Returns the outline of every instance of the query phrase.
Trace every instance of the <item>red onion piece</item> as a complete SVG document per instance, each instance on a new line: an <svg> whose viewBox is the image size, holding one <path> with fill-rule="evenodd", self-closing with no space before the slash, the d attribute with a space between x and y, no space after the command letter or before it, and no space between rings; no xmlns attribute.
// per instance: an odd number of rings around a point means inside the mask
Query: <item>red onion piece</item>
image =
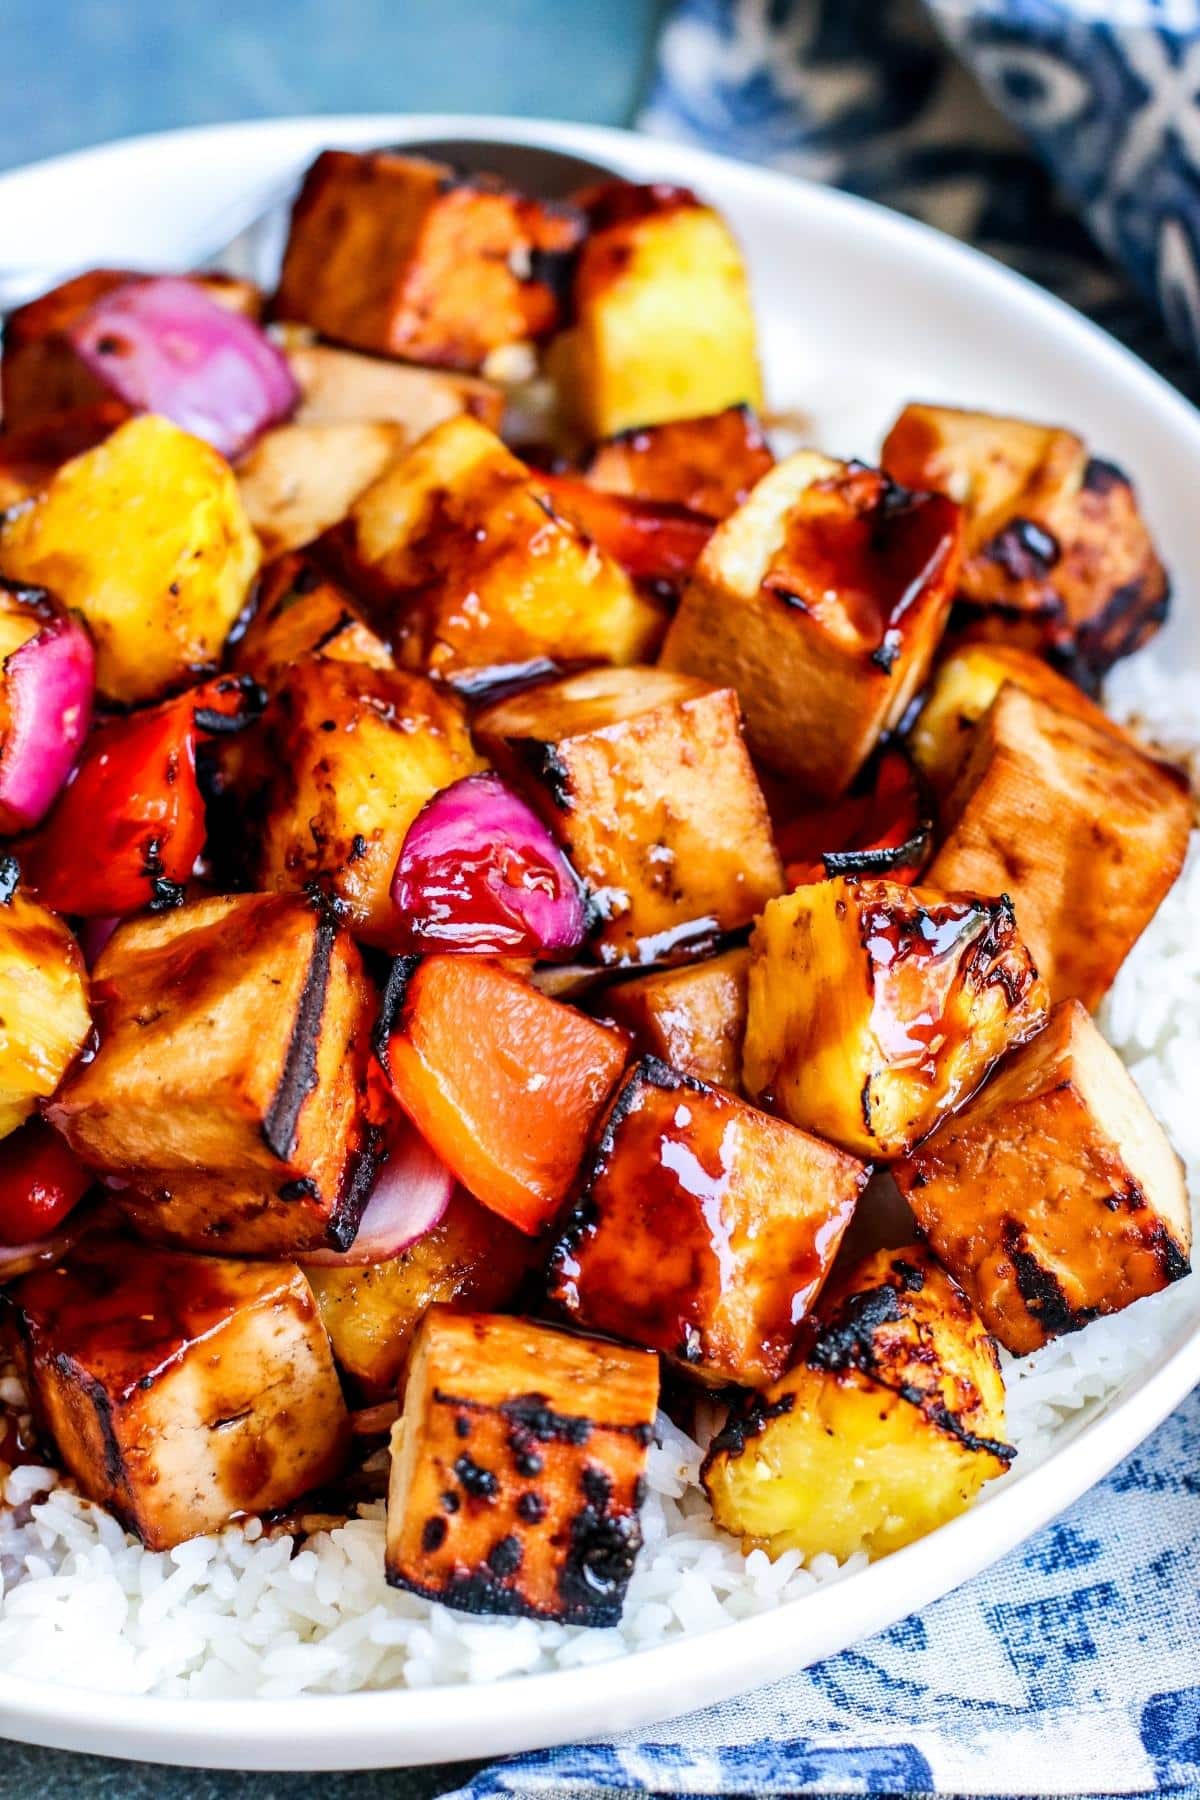
<svg viewBox="0 0 1200 1800"><path fill-rule="evenodd" d="M321 1250L305 1253L299 1260L309 1265L343 1267L377 1264L399 1254L436 1226L446 1211L454 1186L453 1177L414 1127L402 1120L391 1133L388 1155L367 1202L354 1242L347 1251Z"/></svg>
<svg viewBox="0 0 1200 1800"><path fill-rule="evenodd" d="M90 727L95 683L95 662L92 641L85 628L73 618L60 615L6 657L2 674L8 719L0 744L0 830L10 832L32 828L45 816L73 768Z"/></svg>
<svg viewBox="0 0 1200 1800"><path fill-rule="evenodd" d="M64 1224L44 1237L21 1245L0 1246L0 1285L16 1279L36 1268L59 1262L95 1222L94 1217L77 1218L73 1214Z"/></svg>
<svg viewBox="0 0 1200 1800"><path fill-rule="evenodd" d="M116 397L132 407L161 414L212 445L229 459L240 455L265 429L291 414L300 392L284 355L256 324L212 300L198 285L179 277L157 277L130 282L101 297L67 332L72 348L88 368Z"/></svg>
<svg viewBox="0 0 1200 1800"><path fill-rule="evenodd" d="M390 891L399 914L391 947L405 954L437 949L492 955L562 955L575 949L588 934L588 911L581 887L565 856L537 815L493 773L468 776L435 794L414 820L403 843Z"/></svg>
<svg viewBox="0 0 1200 1800"><path fill-rule="evenodd" d="M118 916L99 916L84 919L78 927L77 935L87 968L91 971L109 940L123 920Z"/></svg>

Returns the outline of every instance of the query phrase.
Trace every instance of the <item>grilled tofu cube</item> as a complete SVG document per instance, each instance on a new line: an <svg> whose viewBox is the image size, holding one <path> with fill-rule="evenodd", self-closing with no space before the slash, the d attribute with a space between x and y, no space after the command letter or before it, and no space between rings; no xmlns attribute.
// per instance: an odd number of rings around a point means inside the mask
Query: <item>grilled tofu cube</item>
<svg viewBox="0 0 1200 1800"><path fill-rule="evenodd" d="M298 896L249 894L200 900L170 912L131 919L116 932L96 962L92 982L102 1041L95 1057L63 1085L46 1114L87 1165L132 1180L139 1191L180 1189L197 1211L195 1248L239 1248L239 1209L223 1209L222 1195L240 1192L248 1248L287 1251L349 1244L365 1200L369 1139L362 1117L362 1094L375 998L354 945L330 913Z"/></svg>
<svg viewBox="0 0 1200 1800"><path fill-rule="evenodd" d="M1021 1356L1103 1314L1114 1312L1188 1274L1192 1219L1181 1164L1125 1067L1078 1001L1058 1005L1045 1029L1011 1057L969 1105L948 1120L895 1170L895 1177L934 1252L969 1294L988 1328L1009 1350Z"/></svg>
<svg viewBox="0 0 1200 1800"><path fill-rule="evenodd" d="M1091 457L1081 439L1058 428L943 407L909 405L894 425L881 452L884 467L899 483L946 492L965 509L966 545L960 588L963 614L972 631L1049 654L1089 686L1116 660L1148 640L1166 616L1170 587L1127 478L1111 464Z"/></svg>
<svg viewBox="0 0 1200 1800"><path fill-rule="evenodd" d="M716 519L725 518L748 498L754 486L772 468L774 459L755 413L747 405L733 405L718 413L631 428L603 440L593 448L586 472L588 482L605 491L662 504L678 505Z"/></svg>
<svg viewBox="0 0 1200 1800"><path fill-rule="evenodd" d="M481 1314L459 1315L437 1306L426 1315L414 1347L402 1418L393 1431L386 1556L387 1581L469 1612L521 1614L583 1625L616 1625L642 1537L639 1515L658 1394L658 1359L644 1352L566 1334L519 1319Z"/></svg>
<svg viewBox="0 0 1200 1800"><path fill-rule="evenodd" d="M660 1350L707 1383L765 1386L781 1375L790 1362L799 1327L829 1270L868 1173L863 1163L719 1090L647 1057L627 1075L579 1178L575 1203L551 1259L550 1296L580 1325Z"/></svg>
<svg viewBox="0 0 1200 1800"><path fill-rule="evenodd" d="M750 749L764 762L825 801L848 787L884 731L896 727L925 678L946 621L957 581L961 528L958 509L941 495L900 492L877 471L802 451L778 464L755 488L749 500L721 524L702 551L664 644L662 664L732 685L741 699Z"/></svg>
<svg viewBox="0 0 1200 1800"><path fill-rule="evenodd" d="M271 692L294 665L313 657L386 669L395 667L389 649L365 622L351 597L325 574L311 558L293 551L268 565L260 579L254 615L232 651L232 666Z"/></svg>
<svg viewBox="0 0 1200 1800"><path fill-rule="evenodd" d="M0 1138L8 1135L33 1113L36 1104L54 1093L86 1043L92 1030L87 981L80 949L68 928L53 914L20 891L15 859L0 856Z"/></svg>
<svg viewBox="0 0 1200 1800"><path fill-rule="evenodd" d="M115 399L86 407L75 408L18 431L0 431L0 515L39 495L49 484L59 466L100 443L131 416L130 409Z"/></svg>
<svg viewBox="0 0 1200 1800"><path fill-rule="evenodd" d="M302 395L294 417L299 424L338 424L377 420L401 427L407 443L413 443L442 421L466 411L498 432L504 414L504 390L477 377L415 367L314 342L294 344L286 351L289 363Z"/></svg>
<svg viewBox="0 0 1200 1800"><path fill-rule="evenodd" d="M784 884L765 803L743 742L735 693L695 678L648 668L590 671L501 700L480 714L474 727L482 750L527 793L593 893L603 921L594 940L595 953L606 963L650 963L707 944L749 922Z"/></svg>
<svg viewBox="0 0 1200 1800"><path fill-rule="evenodd" d="M740 1089L748 987L749 953L746 948L736 948L716 957L674 968L658 969L605 990L598 1009L630 1032L639 1051L667 1063L681 1073L736 1092Z"/></svg>
<svg viewBox="0 0 1200 1800"><path fill-rule="evenodd" d="M343 905L356 935L387 946L395 915L389 887L405 834L421 807L437 790L479 768L462 707L455 696L415 673L312 657L296 665L278 684L261 722L259 742L249 752L245 780L254 791L251 807L255 885L267 889L302 889L315 882Z"/></svg>
<svg viewBox="0 0 1200 1800"><path fill-rule="evenodd" d="M838 878L799 888L767 906L752 939L744 1071L747 1093L770 1099L775 1110L795 1124L869 1158L898 1158L975 1090L1002 1052L1036 1032L1049 1010L1045 991L1007 899L878 881Z"/></svg>
<svg viewBox="0 0 1200 1800"><path fill-rule="evenodd" d="M494 1309L509 1304L523 1281L545 1260L541 1246L480 1205L459 1187L440 1223L396 1257L368 1266L312 1266L306 1271L339 1366L359 1383L368 1399L382 1399L394 1394L405 1367L416 1329L432 1305L450 1305L456 1310Z"/></svg>
<svg viewBox="0 0 1200 1800"><path fill-rule="evenodd" d="M92 1238L59 1267L34 1273L18 1283L7 1295L38 1421L84 1493L107 1508L151 1549L166 1549L245 1514L277 1509L339 1473L349 1444L349 1422L327 1341L304 1276L297 1266L188 1256Z"/></svg>
<svg viewBox="0 0 1200 1800"><path fill-rule="evenodd" d="M355 422L283 425L264 434L240 462L237 470L238 490L247 515L268 560L308 543L346 516L355 500L401 454L408 440L404 428L390 423L363 420Z"/></svg>
<svg viewBox="0 0 1200 1800"><path fill-rule="evenodd" d="M568 521L556 515L530 472L486 426L464 415L435 428L412 452L361 495L346 519L323 539L323 550L365 601L402 662L452 680L469 681L472 672L536 663L549 658L629 663L650 652L662 633L659 607L638 595L623 571Z"/></svg>
<svg viewBox="0 0 1200 1800"><path fill-rule="evenodd" d="M702 1470L717 1524L742 1539L747 1550L760 1545L774 1556L788 1550L846 1558L863 1550L874 1558L911 1543L966 1509L984 1483L1004 1473L1016 1452L1005 1441L1004 1389L995 1346L961 1290L920 1246L878 1252L853 1268L820 1302L794 1367L774 1386L749 1402L714 1440Z"/></svg>
<svg viewBox="0 0 1200 1800"><path fill-rule="evenodd" d="M276 317L304 322L325 336L353 348L456 369L478 370L493 349L548 334L559 320L558 290L566 262L582 235L582 222L575 210L530 199L489 178L462 178L446 165L388 151L357 153L329 150L311 164L295 203L274 309Z"/></svg>
<svg viewBox="0 0 1200 1800"><path fill-rule="evenodd" d="M259 546L245 514L231 470L217 451L164 419L147 414L122 424L106 441L61 466L32 505L0 522L0 572L14 579L48 587L68 607L81 613L95 638L98 689L106 699L129 705L187 683L218 661L227 635L242 609L259 561Z"/></svg>
<svg viewBox="0 0 1200 1800"><path fill-rule="evenodd" d="M1076 996L1093 1010L1182 869L1190 829L1191 805L1185 777L1113 731L1062 711L1007 682L976 728L966 761L942 809L943 841L925 878L931 887L1010 895L1024 937L1054 1001Z"/></svg>
<svg viewBox="0 0 1200 1800"><path fill-rule="evenodd" d="M573 325L552 345L551 360L568 411L588 439L605 438L629 428L716 413L742 402L758 408L762 395L754 316L746 271L737 242L722 217L685 188L616 182L583 196L590 230L577 263L573 291Z"/></svg>

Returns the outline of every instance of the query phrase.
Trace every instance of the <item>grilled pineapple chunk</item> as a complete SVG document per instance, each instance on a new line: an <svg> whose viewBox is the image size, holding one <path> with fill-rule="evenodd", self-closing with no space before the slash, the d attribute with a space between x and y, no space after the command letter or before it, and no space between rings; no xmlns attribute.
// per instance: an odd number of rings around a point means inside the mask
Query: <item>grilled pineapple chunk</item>
<svg viewBox="0 0 1200 1800"><path fill-rule="evenodd" d="M1029 1353L1059 1334L1079 1329L1100 1314L1112 1313L1188 1274L1191 1239L1190 1209L1181 1165L1125 1067L1077 1000L1056 1007L1046 1028L1008 1060L981 1093L895 1169L896 1178L934 1252L969 1293L989 1330L1015 1354Z"/></svg>
<svg viewBox="0 0 1200 1800"><path fill-rule="evenodd" d="M708 1383L762 1386L777 1378L789 1363L799 1325L824 1281L869 1172L855 1159L717 1089L648 1058L634 1067L619 1090L577 1184L575 1206L551 1259L550 1296L583 1326L661 1350Z"/></svg>
<svg viewBox="0 0 1200 1800"><path fill-rule="evenodd" d="M104 1505L151 1549L166 1549L247 1513L280 1508L340 1471L349 1442L349 1422L326 1338L304 1277L297 1266L194 1257L92 1238L57 1269L35 1272L8 1293L37 1420L85 1494Z"/></svg>
<svg viewBox="0 0 1200 1800"><path fill-rule="evenodd" d="M867 1157L898 1158L978 1086L1001 1053L1036 1032L1048 1009L1046 995L1007 900L874 880L834 879L799 888L767 906L752 939L743 1076L750 1096L771 1097L775 1108L793 1123Z"/></svg>
<svg viewBox="0 0 1200 1800"><path fill-rule="evenodd" d="M629 663L651 652L661 635L661 610L636 593L625 573L570 522L556 515L534 476L484 424L463 415L434 428L410 453L358 498L346 519L323 539L323 550L369 607L374 621L394 645L400 662L467 685L483 671L540 663L548 658Z"/></svg>
<svg viewBox="0 0 1200 1800"><path fill-rule="evenodd" d="M162 1232L195 1248L286 1252L350 1243L370 1184L369 1136L362 1120L362 1093L375 1000L355 947L333 915L298 896L249 894L200 900L168 913L130 920L115 933L96 963L92 983L102 1018L102 1040L94 1060L75 1071L46 1110L83 1162L131 1180L138 1194L160 1199Z"/></svg>
<svg viewBox="0 0 1200 1800"><path fill-rule="evenodd" d="M475 728L479 745L502 772L524 787L595 897L604 919L594 941L596 952L607 963L651 963L745 925L784 884L763 797L745 748L736 696L704 681L650 668L590 671L499 701L479 715Z"/></svg>
<svg viewBox="0 0 1200 1800"><path fill-rule="evenodd" d="M132 705L184 684L218 661L228 632L242 610L259 561L259 549L228 465L212 447L153 414L130 419L99 445L62 465L32 504L0 525L0 571L15 579L48 587L66 606L83 614L95 640L98 689L109 700Z"/></svg>
<svg viewBox="0 0 1200 1800"><path fill-rule="evenodd" d="M470 1612L522 1614L593 1626L616 1625L642 1537L638 1516L658 1394L658 1360L647 1353L560 1332L515 1318L457 1314L438 1306L425 1316L414 1347L402 1418L393 1432L385 1566L389 1582Z"/></svg>
<svg viewBox="0 0 1200 1800"><path fill-rule="evenodd" d="M883 446L882 465L901 484L944 491L963 505L966 517L966 549L959 588L964 620L973 632L1050 654L1086 685L1090 685L1116 660L1148 640L1166 615L1170 587L1127 478L1111 464L1090 457L1081 439L1062 429L944 407L910 404L899 417Z"/></svg>
<svg viewBox="0 0 1200 1800"><path fill-rule="evenodd" d="M7 1136L32 1114L37 1103L52 1095L84 1046L92 1029L83 959L73 935L57 917L20 891L16 863L11 856L0 857L0 1137Z"/></svg>
<svg viewBox="0 0 1200 1800"><path fill-rule="evenodd" d="M734 686L741 701L750 748L761 760L823 801L846 789L883 733L897 725L923 682L947 618L957 580L961 530L958 509L942 496L901 492L879 472L802 450L774 467L757 485L748 500L719 526L700 555L662 649L662 664Z"/></svg>
<svg viewBox="0 0 1200 1800"><path fill-rule="evenodd" d="M630 428L713 413L741 403L762 404L755 326L746 270L737 244L725 221L686 189L614 182L583 197L590 227L573 280L574 324L551 348L551 362L569 411L588 439L607 437Z"/></svg>
<svg viewBox="0 0 1200 1800"><path fill-rule="evenodd" d="M721 955L677 968L659 969L607 989L600 1003L600 1011L630 1031L639 1050L672 1066L681 1073L736 1092L740 1087L748 987L749 951L737 947Z"/></svg>
<svg viewBox="0 0 1200 1800"><path fill-rule="evenodd" d="M1192 818L1187 781L1178 771L1151 758L1124 734L1062 711L1011 683L1006 683L975 730L967 758L940 814L945 837L925 878L931 887L1010 895L1024 936L1054 1001L1076 996L1093 1010L1182 869Z"/></svg>
<svg viewBox="0 0 1200 1800"><path fill-rule="evenodd" d="M368 1398L381 1399L394 1392L405 1365L415 1331L432 1304L452 1304L456 1310L497 1308L511 1301L522 1281L544 1257L539 1245L479 1204L459 1187L440 1223L399 1255L371 1266L311 1267L306 1271L339 1365L359 1382Z"/></svg>
<svg viewBox="0 0 1200 1800"><path fill-rule="evenodd" d="M783 1378L734 1417L712 1445L702 1471L717 1523L752 1547L847 1557L862 1551L879 1557L926 1534L967 1508L985 1482L1005 1472L1015 1453L1004 1441L1004 1391L994 1344L960 1289L919 1245L879 1252L854 1267L822 1301L808 1328L801 1357Z"/></svg>
<svg viewBox="0 0 1200 1800"><path fill-rule="evenodd" d="M401 427L406 443L414 443L437 424L466 411L498 431L504 412L504 390L477 377L413 366L313 342L294 344L287 351L288 362L302 394L294 418L299 424L335 424L377 420Z"/></svg>
<svg viewBox="0 0 1200 1800"><path fill-rule="evenodd" d="M299 889L315 882L342 902L356 935L386 946L395 916L389 887L403 840L418 811L437 790L479 768L460 701L418 674L312 657L296 665L280 682L261 721L258 744L249 752L245 781L256 792L251 807L261 822L254 832L253 860L257 886L268 889Z"/></svg>
<svg viewBox="0 0 1200 1800"><path fill-rule="evenodd" d="M402 427L386 422L363 420L337 423L290 423L266 432L239 463L237 473L239 493L248 518L258 538L265 558L274 558L310 542L347 515L353 502L402 452L408 440Z"/></svg>
<svg viewBox="0 0 1200 1800"><path fill-rule="evenodd" d="M585 473L590 484L603 490L661 504L676 505L721 520L741 505L775 461L754 411L746 405L733 405L717 413L630 428L600 442L593 450Z"/></svg>
<svg viewBox="0 0 1200 1800"><path fill-rule="evenodd" d="M232 667L272 691L294 665L313 656L386 670L395 667L389 649L366 624L352 599L306 555L292 552L269 564L260 579L254 616L232 651Z"/></svg>

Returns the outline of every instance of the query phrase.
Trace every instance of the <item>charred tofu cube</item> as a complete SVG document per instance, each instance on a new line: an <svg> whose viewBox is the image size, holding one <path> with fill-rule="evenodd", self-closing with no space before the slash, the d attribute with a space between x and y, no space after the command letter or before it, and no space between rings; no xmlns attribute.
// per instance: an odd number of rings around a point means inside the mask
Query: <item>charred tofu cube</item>
<svg viewBox="0 0 1200 1800"><path fill-rule="evenodd" d="M367 1398L381 1400L394 1394L402 1376L417 1327L432 1305L448 1305L458 1310L499 1308L511 1302L524 1279L545 1263L541 1246L458 1189L441 1221L399 1255L369 1266L311 1266L306 1271L339 1366L357 1381Z"/></svg>
<svg viewBox="0 0 1200 1800"><path fill-rule="evenodd" d="M271 692L294 666L312 657L385 669L395 667L389 649L367 625L355 603L310 557L293 552L269 564L260 579L254 616L232 650L232 666Z"/></svg>
<svg viewBox="0 0 1200 1800"><path fill-rule="evenodd" d="M1005 1441L1004 1389L995 1346L962 1291L919 1245L879 1252L854 1267L822 1299L807 1328L799 1358L778 1383L740 1408L713 1442L702 1471L717 1523L743 1540L746 1549L763 1546L773 1555L796 1549L806 1557L829 1552L841 1560L863 1551L876 1558L924 1536L967 1508L985 1482L1005 1473L1015 1453Z"/></svg>
<svg viewBox="0 0 1200 1800"><path fill-rule="evenodd" d="M357 153L329 150L310 166L295 204L274 309L276 317L308 324L324 336L359 350L455 369L478 370L494 349L548 334L559 321L558 290L583 229L575 210L530 199L489 178L461 178L445 165L388 151Z"/></svg>
<svg viewBox="0 0 1200 1800"><path fill-rule="evenodd" d="M731 689L659 669L594 670L543 685L489 707L476 719L476 739L502 772L524 788L591 891L603 919L594 941L595 953L606 963L650 963L711 944L720 934L747 924L784 885L763 797L742 738L738 702Z"/></svg>
<svg viewBox="0 0 1200 1800"><path fill-rule="evenodd" d="M588 216L588 234L578 261L573 286L573 325L552 345L551 360L568 411L588 439L606 438L630 428L714 413L738 404L761 405L761 386L754 316L746 271L737 243L723 218L685 188L615 182L581 197Z"/></svg>
<svg viewBox="0 0 1200 1800"><path fill-rule="evenodd" d="M1024 936L1054 1002L1075 996L1093 1010L1182 869L1189 834L1191 807L1186 778L1111 729L1063 712L1008 682L976 727L966 761L942 809L943 841L925 878L931 887L1010 895Z"/></svg>
<svg viewBox="0 0 1200 1800"><path fill-rule="evenodd" d="M738 947L716 957L674 968L658 969L607 989L599 1003L599 1010L630 1031L638 1051L667 1063L681 1073L735 1092L739 1091L748 989L749 950Z"/></svg>
<svg viewBox="0 0 1200 1800"><path fill-rule="evenodd" d="M942 495L901 492L880 472L802 451L778 464L755 488L749 500L721 524L702 552L663 646L662 664L732 685L741 700L750 748L763 762L823 801L843 791L855 777L883 732L896 727L924 681L945 624L957 581L961 527L958 509Z"/></svg>
<svg viewBox="0 0 1200 1800"><path fill-rule="evenodd" d="M294 418L300 424L341 424L375 420L401 427L405 443L414 443L436 425L465 411L498 432L504 413L504 390L477 377L417 367L313 342L293 344L287 351L288 362L302 394Z"/></svg>
<svg viewBox="0 0 1200 1800"><path fill-rule="evenodd" d="M15 859L0 856L0 1138L7 1136L32 1114L37 1104L53 1095L89 1039L92 1028L83 958L69 929L53 914L19 890Z"/></svg>
<svg viewBox="0 0 1200 1800"><path fill-rule="evenodd" d="M861 1162L720 1090L645 1058L626 1077L580 1177L574 1207L551 1259L550 1295L579 1325L658 1349L709 1384L768 1385L787 1368L801 1322L823 1284L869 1172Z"/></svg>
<svg viewBox="0 0 1200 1800"><path fill-rule="evenodd" d="M340 1472L349 1443L349 1421L325 1334L306 1280L297 1266L182 1255L92 1238L61 1266L25 1277L7 1295L37 1420L86 1496L106 1507L150 1548L160 1550L218 1529L232 1518L282 1507Z"/></svg>
<svg viewBox="0 0 1200 1800"><path fill-rule="evenodd" d="M314 882L341 902L357 936L387 946L395 915L389 887L405 835L418 812L436 791L478 768L462 705L454 695L415 673L312 657L296 665L277 686L259 727L259 742L247 751L246 779L256 885L266 889L302 889Z"/></svg>
<svg viewBox="0 0 1200 1800"><path fill-rule="evenodd" d="M408 440L402 427L386 422L364 420L355 422L286 424L264 434L237 466L238 489L247 516L261 544L264 557L271 559L311 542L347 515L356 498L402 453Z"/></svg>
<svg viewBox="0 0 1200 1800"><path fill-rule="evenodd" d="M873 880L835 879L799 888L768 906L752 938L744 1074L748 1094L769 1100L783 1117L860 1155L888 1160L900 1156L973 1092L1005 1050L1037 1032L1048 1010L1046 994L1007 899Z"/></svg>
<svg viewBox="0 0 1200 1800"><path fill-rule="evenodd" d="M969 1105L948 1120L895 1170L896 1179L935 1253L970 1295L989 1330L1018 1356L1165 1287L1188 1273L1192 1221L1181 1164L1125 1067L1078 1001L1067 1001L1055 1009L1046 1028L1010 1058Z"/></svg>
<svg viewBox="0 0 1200 1800"><path fill-rule="evenodd" d="M376 1001L356 948L330 912L298 896L258 894L200 900L170 912L130 920L116 932L94 965L93 988L100 1034L99 1050L62 1087L46 1113L85 1164L148 1189L179 1190L194 1210L195 1248L291 1251L349 1244L364 1202L368 1139L362 1116L362 1092Z"/></svg>
<svg viewBox="0 0 1200 1800"><path fill-rule="evenodd" d="M639 1515L658 1395L658 1359L642 1351L566 1334L519 1319L480 1314L458 1315L436 1306L426 1317L414 1348L402 1419L393 1431L386 1556L387 1581L468 1612L520 1614L582 1625L616 1625L642 1538Z"/></svg>
<svg viewBox="0 0 1200 1800"><path fill-rule="evenodd" d="M322 540L323 551L367 605L403 663L468 686L480 671L512 669L553 659L631 663L652 652L661 635L661 611L636 593L627 575L572 523L556 514L530 471L481 423L464 415L439 426L356 501L348 517Z"/></svg>
<svg viewBox="0 0 1200 1800"><path fill-rule="evenodd" d="M676 505L721 520L741 505L761 478L772 468L774 459L755 413L747 405L733 405L718 413L631 428L603 440L593 449L586 472L588 482L605 491L659 504Z"/></svg>
<svg viewBox="0 0 1200 1800"><path fill-rule="evenodd" d="M963 619L973 632L1048 654L1088 687L1116 660L1148 640L1166 616L1170 587L1127 478L1110 463L1090 457L1081 439L1058 428L943 407L909 405L894 425L883 448L882 464L899 483L942 491L963 504L967 534L960 586Z"/></svg>

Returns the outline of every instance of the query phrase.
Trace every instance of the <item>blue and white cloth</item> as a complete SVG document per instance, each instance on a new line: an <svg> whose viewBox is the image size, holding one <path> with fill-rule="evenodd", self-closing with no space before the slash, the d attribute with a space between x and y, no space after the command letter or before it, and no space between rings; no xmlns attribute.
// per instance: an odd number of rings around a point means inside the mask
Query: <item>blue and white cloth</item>
<svg viewBox="0 0 1200 1800"><path fill-rule="evenodd" d="M823 179L899 208L970 240L1063 294L1194 392L1200 391L1191 363L1200 344L1200 3L1164 0L930 0L941 36L916 0L675 0L643 122L649 129ZM1134 1456L1055 1524L962 1589L883 1634L768 1689L639 1735L520 1757L484 1770L462 1792L472 1800L504 1795L584 1796L842 1793L971 1795L1200 1794L1200 1390ZM1004 111L988 105L970 68Z"/></svg>

